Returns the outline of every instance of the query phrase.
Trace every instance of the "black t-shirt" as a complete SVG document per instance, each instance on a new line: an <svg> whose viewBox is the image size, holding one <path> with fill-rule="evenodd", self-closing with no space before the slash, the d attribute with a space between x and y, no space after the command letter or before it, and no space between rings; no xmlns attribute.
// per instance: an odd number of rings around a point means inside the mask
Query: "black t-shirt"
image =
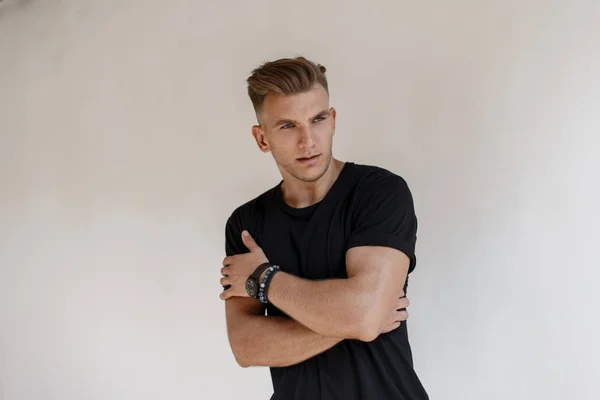
<svg viewBox="0 0 600 400"><path fill-rule="evenodd" d="M403 178L383 168L347 162L324 199L315 205L299 209L291 207L284 202L281 191L281 183L236 209L226 222L226 255L248 252L241 240L241 230L248 229L271 263L279 265L283 271L308 279L346 278L345 253L351 247L368 245L393 247L407 254L411 259L409 273L414 270L416 263L415 250L417 223L411 192ZM273 400L426 400L428 396L414 370L411 351L407 334L407 323L403 322L397 330L378 336L372 343L349 339L310 359L292 366L270 368L274 391ZM268 303L267 315L287 316L281 311Z"/></svg>

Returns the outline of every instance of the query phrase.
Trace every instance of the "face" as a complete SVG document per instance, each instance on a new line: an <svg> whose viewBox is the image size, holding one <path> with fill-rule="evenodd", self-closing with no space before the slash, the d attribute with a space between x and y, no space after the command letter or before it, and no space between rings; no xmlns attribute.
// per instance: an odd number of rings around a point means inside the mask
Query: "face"
<svg viewBox="0 0 600 400"><path fill-rule="evenodd" d="M261 151L266 152L271 152L284 178L292 177L305 182L314 182L326 173L332 161L332 145L335 127L335 109L329 107L329 97L322 85L317 85L308 92L286 96L277 94L270 94L266 96L259 116L260 125L253 127L252 132Z"/></svg>

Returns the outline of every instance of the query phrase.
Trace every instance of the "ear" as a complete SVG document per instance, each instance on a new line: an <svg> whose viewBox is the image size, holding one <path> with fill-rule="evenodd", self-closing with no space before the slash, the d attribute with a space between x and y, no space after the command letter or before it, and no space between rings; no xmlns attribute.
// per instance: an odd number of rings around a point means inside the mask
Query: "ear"
<svg viewBox="0 0 600 400"><path fill-rule="evenodd" d="M335 136L336 120L336 109L333 107L331 107L330 110L331 116L333 123L333 133Z"/></svg>
<svg viewBox="0 0 600 400"><path fill-rule="evenodd" d="M269 145L268 145L264 131L260 125L254 125L252 128L252 134L260 150L264 153L266 153L270 151Z"/></svg>

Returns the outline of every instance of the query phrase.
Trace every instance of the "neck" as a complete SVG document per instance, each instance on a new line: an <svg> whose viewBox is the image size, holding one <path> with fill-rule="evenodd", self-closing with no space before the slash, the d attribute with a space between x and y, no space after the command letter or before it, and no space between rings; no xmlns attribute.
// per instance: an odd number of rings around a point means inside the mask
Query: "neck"
<svg viewBox="0 0 600 400"><path fill-rule="evenodd" d="M331 161L327 170L323 176L313 182L304 182L291 176L285 177L281 187L283 197L286 203L292 207L297 208L302 208L310 206L319 202L324 198L335 182L345 163L332 157Z"/></svg>

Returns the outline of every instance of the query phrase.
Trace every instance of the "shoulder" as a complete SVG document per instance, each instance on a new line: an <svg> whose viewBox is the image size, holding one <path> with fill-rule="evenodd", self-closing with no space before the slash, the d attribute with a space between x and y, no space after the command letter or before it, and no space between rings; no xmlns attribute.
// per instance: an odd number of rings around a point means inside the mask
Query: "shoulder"
<svg viewBox="0 0 600 400"><path fill-rule="evenodd" d="M256 237L257 228L264 217L265 213L268 208L268 204L273 200L273 188L267 191L235 208L228 217L225 224L225 235L226 251L227 255L245 253L247 250L241 239L241 232L248 229L253 235L255 240L260 240L260 235Z"/></svg>
<svg viewBox="0 0 600 400"><path fill-rule="evenodd" d="M265 211L273 200L275 187L268 190L249 200L236 207L229 216L227 222L228 225L240 226L247 226L263 216Z"/></svg>
<svg viewBox="0 0 600 400"><path fill-rule="evenodd" d="M374 165L354 164L353 168L356 184L354 192L356 198L359 199L364 197L369 198L376 196L379 198L391 196L394 197L406 197L412 200L412 196L407 182L404 177L399 174L382 167Z"/></svg>

